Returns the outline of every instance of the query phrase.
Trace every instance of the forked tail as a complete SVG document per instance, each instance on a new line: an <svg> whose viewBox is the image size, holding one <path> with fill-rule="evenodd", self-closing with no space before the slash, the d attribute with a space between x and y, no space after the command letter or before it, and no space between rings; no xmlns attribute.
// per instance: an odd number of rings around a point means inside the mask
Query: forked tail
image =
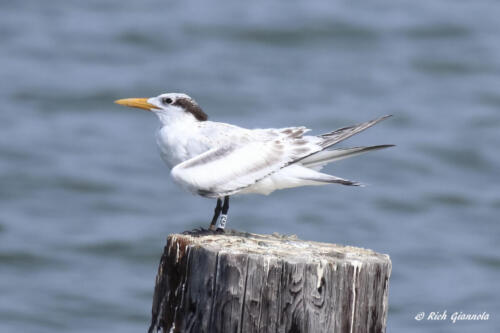
<svg viewBox="0 0 500 333"><path fill-rule="evenodd" d="M393 147L395 145L379 145L375 146L361 147L346 148L342 148L331 150L324 150L310 156L304 159L300 163L304 166L316 170L321 170L326 164L337 161L347 158L353 157L367 152L372 151Z"/></svg>

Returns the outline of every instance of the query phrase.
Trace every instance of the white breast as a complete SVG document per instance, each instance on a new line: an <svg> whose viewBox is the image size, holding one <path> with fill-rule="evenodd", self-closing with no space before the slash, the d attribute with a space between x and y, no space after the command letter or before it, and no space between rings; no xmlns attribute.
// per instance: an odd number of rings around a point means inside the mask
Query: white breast
<svg viewBox="0 0 500 333"><path fill-rule="evenodd" d="M156 139L161 157L170 169L171 168L178 164L202 153L206 151L210 148L203 137L199 135L197 128L190 126L186 128L183 126L163 126L157 133Z"/></svg>

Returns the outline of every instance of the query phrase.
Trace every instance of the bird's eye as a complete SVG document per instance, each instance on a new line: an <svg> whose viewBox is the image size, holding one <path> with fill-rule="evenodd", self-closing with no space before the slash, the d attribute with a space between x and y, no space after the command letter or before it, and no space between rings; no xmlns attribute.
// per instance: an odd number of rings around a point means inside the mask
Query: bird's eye
<svg viewBox="0 0 500 333"><path fill-rule="evenodd" d="M166 97L167 98L162 98L162 103L165 104L170 104L174 101L170 98Z"/></svg>

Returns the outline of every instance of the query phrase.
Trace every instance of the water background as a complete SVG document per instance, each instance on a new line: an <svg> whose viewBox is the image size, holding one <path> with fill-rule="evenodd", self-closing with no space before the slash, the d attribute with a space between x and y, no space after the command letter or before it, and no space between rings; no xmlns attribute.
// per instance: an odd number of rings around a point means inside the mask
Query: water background
<svg viewBox="0 0 500 333"><path fill-rule="evenodd" d="M398 147L330 165L327 172L370 184L364 188L329 186L276 192L269 196L244 196L232 200L229 227L252 232L297 234L300 238L359 246L390 254L393 262L387 332L500 332L500 311L500 3L496 1L277 1L236 2L99 0L1 1L0 7L0 332L144 332L149 324L154 278L167 234L207 225L215 202L186 194L173 184L157 152L153 135L159 123L152 114L111 104L117 98L150 96L165 92L186 92L197 100L212 119L250 127L276 127L306 125L317 134L387 114L395 116L342 144L346 146L393 143ZM415 321L414 316L420 311L490 313L488 322Z"/></svg>

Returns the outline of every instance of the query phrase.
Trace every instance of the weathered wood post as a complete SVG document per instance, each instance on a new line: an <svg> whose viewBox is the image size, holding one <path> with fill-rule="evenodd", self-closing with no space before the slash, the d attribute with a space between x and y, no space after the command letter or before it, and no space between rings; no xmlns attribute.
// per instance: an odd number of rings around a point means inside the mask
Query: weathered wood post
<svg viewBox="0 0 500 333"><path fill-rule="evenodd" d="M385 332L388 303L388 281L391 270L391 262L388 255L379 254L366 249L300 240L293 236L249 234L226 230L225 235L206 231L170 235L161 260L156 280L152 313L152 321L149 332L301 332Z"/></svg>

